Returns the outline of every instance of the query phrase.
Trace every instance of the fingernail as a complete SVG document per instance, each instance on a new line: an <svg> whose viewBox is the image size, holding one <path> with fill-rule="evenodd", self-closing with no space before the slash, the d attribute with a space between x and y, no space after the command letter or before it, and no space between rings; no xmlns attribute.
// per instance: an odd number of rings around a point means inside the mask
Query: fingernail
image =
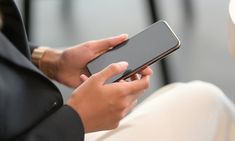
<svg viewBox="0 0 235 141"><path fill-rule="evenodd" d="M127 68L128 64L128 62L124 61L117 63L122 67Z"/></svg>
<svg viewBox="0 0 235 141"><path fill-rule="evenodd" d="M80 80L84 82L85 81L89 78L85 75L83 74L81 75L80 76Z"/></svg>
<svg viewBox="0 0 235 141"><path fill-rule="evenodd" d="M147 81L150 81L150 78L151 77L147 76Z"/></svg>
<svg viewBox="0 0 235 141"><path fill-rule="evenodd" d="M118 82L122 82L120 83L127 82L125 80L121 80Z"/></svg>
<svg viewBox="0 0 235 141"><path fill-rule="evenodd" d="M128 34L122 34L118 36L121 37L126 40L127 38L128 40Z"/></svg>

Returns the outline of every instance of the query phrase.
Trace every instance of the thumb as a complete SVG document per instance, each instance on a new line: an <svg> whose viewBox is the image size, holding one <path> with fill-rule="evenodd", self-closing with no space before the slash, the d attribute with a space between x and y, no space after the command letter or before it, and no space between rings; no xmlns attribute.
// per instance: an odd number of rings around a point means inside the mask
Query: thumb
<svg viewBox="0 0 235 141"><path fill-rule="evenodd" d="M109 50L109 49L114 47L128 39L128 35L126 34L122 34L118 36L117 36L104 39L98 40L95 41L93 46L91 46L92 50L99 55L100 55L105 52Z"/></svg>
<svg viewBox="0 0 235 141"><path fill-rule="evenodd" d="M97 73L98 76L101 83L103 83L111 77L119 74L123 72L127 69L128 65L128 63L124 61L122 62L114 63L110 65L101 71Z"/></svg>
<svg viewBox="0 0 235 141"><path fill-rule="evenodd" d="M81 74L83 75L80 75L80 79L83 83L84 82L89 78L84 74Z"/></svg>

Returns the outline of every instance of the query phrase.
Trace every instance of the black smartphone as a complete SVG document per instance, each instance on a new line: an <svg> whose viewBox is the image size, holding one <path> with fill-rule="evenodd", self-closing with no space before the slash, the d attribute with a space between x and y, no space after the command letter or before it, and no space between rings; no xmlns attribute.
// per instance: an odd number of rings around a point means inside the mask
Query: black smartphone
<svg viewBox="0 0 235 141"><path fill-rule="evenodd" d="M110 64L122 61L126 61L129 65L127 69L124 73L117 75L109 79L107 83L115 82L122 79L126 79L133 75L133 74L137 73L153 63L162 59L180 47L180 41L169 26L166 21L158 21L145 29L131 38L105 53L100 56L89 62L87 66L90 73L93 74L98 72L102 70Z"/></svg>

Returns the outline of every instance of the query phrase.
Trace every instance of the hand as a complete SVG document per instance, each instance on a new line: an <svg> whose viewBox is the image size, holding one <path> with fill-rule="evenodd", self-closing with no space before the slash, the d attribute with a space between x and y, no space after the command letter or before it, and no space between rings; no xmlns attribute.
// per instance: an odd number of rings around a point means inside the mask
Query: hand
<svg viewBox="0 0 235 141"><path fill-rule="evenodd" d="M103 130L113 129L118 127L120 120L128 113L138 97L138 93L148 88L149 84L149 76L153 72L148 68L142 73L144 74L140 80L136 80L129 82L124 81L108 84L105 83L109 78L125 71L128 65L126 62L121 62L119 63L115 63L110 65L100 72L97 73L88 78L75 90L70 98L67 103L70 106L76 111L78 112L83 122L86 133L91 132Z"/></svg>
<svg viewBox="0 0 235 141"><path fill-rule="evenodd" d="M44 56L43 57L41 62L42 65L41 70L51 78L57 81L70 87L71 87L75 88L81 84L80 74L81 75L82 74L89 75L86 66L88 62L102 54L112 48L126 40L129 37L125 34L118 36L100 40L90 41L73 47L67 48L63 51L59 51L54 49L50 49L46 51Z"/></svg>

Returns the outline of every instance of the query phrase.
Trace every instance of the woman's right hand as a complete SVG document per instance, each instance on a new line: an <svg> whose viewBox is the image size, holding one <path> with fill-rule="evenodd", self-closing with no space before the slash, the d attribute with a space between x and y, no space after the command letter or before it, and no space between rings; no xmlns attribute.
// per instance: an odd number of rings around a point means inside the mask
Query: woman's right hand
<svg viewBox="0 0 235 141"><path fill-rule="evenodd" d="M67 105L71 106L74 110L78 112L82 120L86 133L96 131L113 129L118 127L120 120L132 109L133 105L138 97L140 97L138 93L148 88L149 84L149 75L151 75L151 70L143 75L141 79L128 82L125 81L108 84L104 84L110 77L114 76L123 72L127 69L128 65L126 62L120 62L118 63L114 63L107 67L103 70L93 75L89 78L73 92L73 94L68 101Z"/></svg>

